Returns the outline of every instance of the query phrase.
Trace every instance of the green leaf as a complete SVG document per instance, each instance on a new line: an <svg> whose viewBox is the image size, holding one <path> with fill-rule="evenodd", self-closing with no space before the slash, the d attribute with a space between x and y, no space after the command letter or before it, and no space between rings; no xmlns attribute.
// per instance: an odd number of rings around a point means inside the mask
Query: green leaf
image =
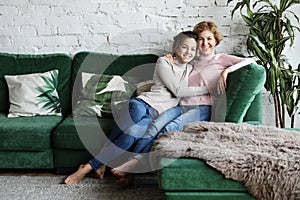
<svg viewBox="0 0 300 200"><path fill-rule="evenodd" d="M54 70L52 71L51 72L51 77L53 81L54 88L57 88L58 86L58 73L59 75L58 70Z"/></svg>
<svg viewBox="0 0 300 200"><path fill-rule="evenodd" d="M61 111L61 107L57 92L56 93L56 88L58 84L58 70L53 70L55 71L51 71L51 77L45 76L41 76L42 80L44 81L44 85L36 88L40 93L41 94L36 97L37 98L37 102L38 104L42 104L42 108L48 110L53 111L56 113L60 113Z"/></svg>
<svg viewBox="0 0 300 200"><path fill-rule="evenodd" d="M252 19L249 17L245 15L241 14L241 16L244 22L248 25L250 25L252 23Z"/></svg>
<svg viewBox="0 0 300 200"><path fill-rule="evenodd" d="M295 19L296 19L297 23L299 23L299 18L293 11L287 10L286 12L291 14L291 16L292 14Z"/></svg>
<svg viewBox="0 0 300 200"><path fill-rule="evenodd" d="M240 9L240 12L242 10L245 5L247 5L248 1L247 3L247 0L243 0L243 1L237 3L231 12L231 18L233 18L233 16L236 11L236 10ZM228 0L228 4L229 3L233 0Z"/></svg>
<svg viewBox="0 0 300 200"><path fill-rule="evenodd" d="M266 52L266 47L265 46L256 35L249 35L249 37L255 41L255 45L256 43L259 48L261 52L262 51Z"/></svg>
<svg viewBox="0 0 300 200"><path fill-rule="evenodd" d="M284 6L280 7L282 11L284 11L291 7L292 5L296 4L300 4L300 1L298 0L280 0L285 3Z"/></svg>

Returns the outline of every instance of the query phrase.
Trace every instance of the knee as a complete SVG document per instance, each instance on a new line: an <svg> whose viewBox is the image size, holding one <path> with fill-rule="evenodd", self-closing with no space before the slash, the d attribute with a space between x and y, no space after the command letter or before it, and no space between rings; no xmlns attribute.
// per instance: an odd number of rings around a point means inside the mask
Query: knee
<svg viewBox="0 0 300 200"><path fill-rule="evenodd" d="M173 120L175 121L171 121L168 125L165 126L162 132L166 133L165 132L180 130L181 129L180 125L177 121Z"/></svg>
<svg viewBox="0 0 300 200"><path fill-rule="evenodd" d="M130 116L133 121L134 122L136 123L142 119L146 114L146 110L145 105L140 102L136 100L131 100L129 103L129 112Z"/></svg>
<svg viewBox="0 0 300 200"><path fill-rule="evenodd" d="M146 134L145 132L145 137L151 137L152 135L152 137L156 135L158 135L156 134L160 131L159 130L154 124L150 124L147 129Z"/></svg>
<svg viewBox="0 0 300 200"><path fill-rule="evenodd" d="M125 135L136 138L142 138L145 133L146 126L141 126L138 124L136 124L132 126L125 130L124 133Z"/></svg>
<svg viewBox="0 0 300 200"><path fill-rule="evenodd" d="M129 109L132 110L145 110L145 104L144 104L138 100L137 99L133 99L129 101Z"/></svg>

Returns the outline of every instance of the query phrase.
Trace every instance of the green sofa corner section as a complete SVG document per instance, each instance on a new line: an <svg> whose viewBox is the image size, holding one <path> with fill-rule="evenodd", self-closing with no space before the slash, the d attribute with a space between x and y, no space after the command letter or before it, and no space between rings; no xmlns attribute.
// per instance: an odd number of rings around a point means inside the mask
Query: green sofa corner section
<svg viewBox="0 0 300 200"><path fill-rule="evenodd" d="M163 157L160 160L161 169L158 172L158 181L159 187L164 191L166 200L255 200L255 198L250 195L244 185L240 182L230 179L226 178L223 174L212 167L206 164L204 160L193 158L177 158L179 159ZM284 128L287 130L292 130L300 132L300 128Z"/></svg>
<svg viewBox="0 0 300 200"><path fill-rule="evenodd" d="M168 200L181 200L185 199L194 200L251 200L255 199L248 194L246 189L242 183L226 178L219 172L206 164L205 161L194 158L180 158L176 159L166 158L161 158L160 162L161 168L159 171L159 186L165 193L165 198ZM228 85L226 91L226 110L214 110L216 116L219 112L221 116L225 113L224 121L238 123L249 123L259 125L262 123L262 95L261 91L264 85L266 78L266 73L264 67L256 64L251 64L229 74L228 79Z"/></svg>

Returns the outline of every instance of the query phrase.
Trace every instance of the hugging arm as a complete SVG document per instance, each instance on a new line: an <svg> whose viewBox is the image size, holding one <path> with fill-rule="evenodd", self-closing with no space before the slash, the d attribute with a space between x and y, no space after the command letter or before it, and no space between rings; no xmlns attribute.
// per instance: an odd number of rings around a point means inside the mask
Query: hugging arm
<svg viewBox="0 0 300 200"><path fill-rule="evenodd" d="M235 71L249 64L254 63L255 63L254 59L250 58L244 58L236 56L224 54L223 53L221 58L222 60L224 65L228 67L222 71L217 88L218 94L220 94L224 93L227 86L227 79L228 73Z"/></svg>
<svg viewBox="0 0 300 200"><path fill-rule="evenodd" d="M209 93L208 88L207 86L197 87L189 87L188 84L188 75L192 69L192 65L186 65L187 69L185 69L186 74L178 73L175 72L177 71L173 69L172 64L168 63L167 59L159 59L157 63L157 73L164 84L176 97L183 97L196 96L200 95L207 94Z"/></svg>

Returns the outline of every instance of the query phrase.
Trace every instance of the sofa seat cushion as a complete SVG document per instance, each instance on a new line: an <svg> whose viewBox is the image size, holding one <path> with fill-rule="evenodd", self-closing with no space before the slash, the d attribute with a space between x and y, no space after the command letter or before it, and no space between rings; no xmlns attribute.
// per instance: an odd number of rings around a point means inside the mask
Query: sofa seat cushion
<svg viewBox="0 0 300 200"><path fill-rule="evenodd" d="M54 149L54 161L56 170L58 173L69 174L70 174L77 170L79 165L83 164L81 163L86 163L91 159L93 158L93 154L92 156L88 151L84 150L80 150L62 149Z"/></svg>
<svg viewBox="0 0 300 200"><path fill-rule="evenodd" d="M11 151L9 150L18 151L42 151L46 150L51 149L51 133L55 126L56 126L61 122L62 118L61 116L37 116L27 117L11 118L7 118L5 114L0 114L0 133L1 137L0 144L0 150Z"/></svg>
<svg viewBox="0 0 300 200"><path fill-rule="evenodd" d="M170 200L255 200L255 198L248 195L247 193L243 192L228 192L224 191L216 192L192 192L188 191L184 192L180 191L178 192L165 192L165 199Z"/></svg>
<svg viewBox="0 0 300 200"><path fill-rule="evenodd" d="M165 190L172 191L221 191L232 191L247 192L247 190L242 183L229 179L225 178L222 173L209 166L203 161L198 159L190 158L181 158L177 159L167 158L161 158L160 164L163 168L159 172L159 182L160 188Z"/></svg>
<svg viewBox="0 0 300 200"><path fill-rule="evenodd" d="M53 169L54 167L53 156L53 152L50 148L49 150L41 151L0 151L0 168L3 169Z"/></svg>
<svg viewBox="0 0 300 200"><path fill-rule="evenodd" d="M57 127L56 127L53 133L53 142L54 148L59 149L84 150L88 149L89 150L94 150L97 152L100 150L107 138L106 135L110 133L114 125L114 122L112 118L100 118L78 117L68 117Z"/></svg>

